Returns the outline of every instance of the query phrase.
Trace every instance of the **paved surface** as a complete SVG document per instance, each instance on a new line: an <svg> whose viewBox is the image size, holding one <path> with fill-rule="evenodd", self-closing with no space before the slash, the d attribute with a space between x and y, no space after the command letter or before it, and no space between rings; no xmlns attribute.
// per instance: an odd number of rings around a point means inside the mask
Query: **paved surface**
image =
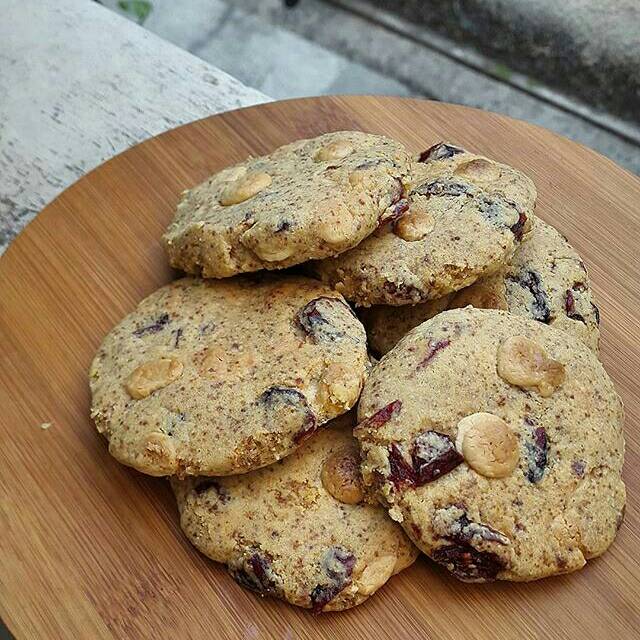
<svg viewBox="0 0 640 640"><path fill-rule="evenodd" d="M176 0L153 0L153 9L144 24L146 28L165 39L224 70L244 83L278 99L347 92L392 95L408 95L412 92L407 87L391 78L385 73L379 73L315 43L290 29L282 28L266 20L261 12L242 2L217 0L191 0L179 2L179 11ZM118 0L103 0L105 5L118 11ZM281 0L277 0L277 6L287 13Z"/></svg>
<svg viewBox="0 0 640 640"><path fill-rule="evenodd" d="M530 74L563 91L569 91L592 104L621 115L640 123L640 1L634 0L465 0L366 0L371 4L396 13L412 21L426 25L463 43L472 44L511 67Z"/></svg>
<svg viewBox="0 0 640 640"><path fill-rule="evenodd" d="M82 175L112 156L142 140L179 125L211 114L268 100L264 94L248 87L213 66L88 0L21 0L4 3L0 25L0 254L17 233L47 203Z"/></svg>
<svg viewBox="0 0 640 640"><path fill-rule="evenodd" d="M595 112L585 105L569 102L560 94L462 47L430 30L373 7L367 0L303 0L293 9L285 8L282 0L193 0L181 3L177 12L175 0L153 0L154 8L147 21L145 27L230 73L244 82L276 98L336 93L373 93L423 96L500 112L544 126L595 149L640 174L640 146L628 140L635 137L640 143L640 129ZM622 134L612 133L618 127Z"/></svg>

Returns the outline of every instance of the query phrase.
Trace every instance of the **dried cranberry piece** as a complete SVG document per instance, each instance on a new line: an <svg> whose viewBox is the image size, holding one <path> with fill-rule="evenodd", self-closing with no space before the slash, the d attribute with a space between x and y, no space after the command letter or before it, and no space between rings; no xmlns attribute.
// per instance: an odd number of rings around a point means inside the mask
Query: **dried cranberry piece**
<svg viewBox="0 0 640 640"><path fill-rule="evenodd" d="M409 208L409 203L407 199L403 198L396 203L394 207L394 213L393 222L397 221Z"/></svg>
<svg viewBox="0 0 640 640"><path fill-rule="evenodd" d="M317 614L321 612L326 604L327 604L334 598L347 586L351 583L351 576L356 563L356 557L350 552L342 547L337 546L331 548L326 551L321 562L321 566L328 578L327 582L317 585L312 591L310 595L313 613Z"/></svg>
<svg viewBox="0 0 640 640"><path fill-rule="evenodd" d="M219 501L223 504L226 504L231 498L228 489L220 484L219 482L213 479L206 479L195 486L194 490L197 495L201 495L211 489L213 489L217 496Z"/></svg>
<svg viewBox="0 0 640 640"><path fill-rule="evenodd" d="M533 319L546 323L550 323L551 315L547 293L542 286L540 275L537 272L529 270L523 270L516 276L510 276L509 280L530 292L533 298L530 308L530 312Z"/></svg>
<svg viewBox="0 0 640 640"><path fill-rule="evenodd" d="M422 298L422 292L415 286L402 283L396 283L389 281L385 281L383 285L384 291L395 298L400 301L413 302L419 302Z"/></svg>
<svg viewBox="0 0 640 640"><path fill-rule="evenodd" d="M252 591L260 593L259 589L256 585L256 583L252 576L245 571L244 569L239 567L240 568L229 568L229 572L236 582L242 587Z"/></svg>
<svg viewBox="0 0 640 640"><path fill-rule="evenodd" d="M341 590L336 584L329 584L327 585L317 585L312 591L310 595L313 614L317 614L321 613L325 605L329 603L333 598L339 594Z"/></svg>
<svg viewBox="0 0 640 640"><path fill-rule="evenodd" d="M397 489L405 487L418 487L433 481L449 472L462 463L463 458L456 450L453 440L447 435L434 431L425 431L416 437L412 450L410 464L406 459L397 443L392 443L389 447L388 457L390 468L388 479L392 482Z"/></svg>
<svg viewBox="0 0 640 640"><path fill-rule="evenodd" d="M480 537L483 541L496 542L503 545L509 545L509 540L505 535L489 526L484 524L471 521L465 512L453 523L450 534L446 537L460 544L470 544L475 537Z"/></svg>
<svg viewBox="0 0 640 640"><path fill-rule="evenodd" d="M426 163L430 161L447 159L452 157L457 154L465 152L463 149L443 142L439 142L421 153L418 158L418 162L422 163Z"/></svg>
<svg viewBox="0 0 640 640"><path fill-rule="evenodd" d="M325 554L322 561L322 567L331 578L342 582L346 580L351 574L356 562L356 558L352 553L340 546L336 546L328 550Z"/></svg>
<svg viewBox="0 0 640 640"><path fill-rule="evenodd" d="M382 226L386 224L395 222L403 216L409 208L409 203L405 196L406 196L404 186L401 180L396 178L394 182L393 191L391 195L391 202L383 214L378 218L378 226Z"/></svg>
<svg viewBox="0 0 640 640"><path fill-rule="evenodd" d="M137 337L142 337L142 336L159 332L165 328L170 322L170 318L168 314L164 312L157 320L150 324L146 326L141 327L133 331L133 335Z"/></svg>
<svg viewBox="0 0 640 640"><path fill-rule="evenodd" d="M391 200L391 204L395 204L399 202L405 195L405 191L404 186L402 182L399 178L394 179L394 183Z"/></svg>
<svg viewBox="0 0 640 640"><path fill-rule="evenodd" d="M463 457L456 449L453 440L447 435L434 431L426 431L415 438L412 454L412 460L416 487L433 481L452 470L463 462Z"/></svg>
<svg viewBox="0 0 640 640"><path fill-rule="evenodd" d="M354 432L357 430L361 430L367 428L378 428L385 424L395 415L400 412L403 403L399 400L395 400L378 411L368 418L364 420L355 427Z"/></svg>
<svg viewBox="0 0 640 640"><path fill-rule="evenodd" d="M290 229L292 225L291 221L287 220L281 220L278 224L275 230L275 233L279 233L284 232L290 230Z"/></svg>
<svg viewBox="0 0 640 640"><path fill-rule="evenodd" d="M524 212L519 211L515 203L497 196L488 197L482 195L478 200L478 211L489 222L498 227L502 227L506 226L505 218L509 210L515 210L518 214L518 218L517 222L508 227L515 237L517 241L521 241L524 233L524 227L528 218Z"/></svg>
<svg viewBox="0 0 640 640"><path fill-rule="evenodd" d="M487 525L470 520L462 504L454 504L442 510L445 522L450 520L448 511L456 518L446 526L446 533L443 537L450 543L455 543L436 549L432 556L434 560L444 565L458 577L464 580L479 581L494 579L497 573L507 565L498 555L491 552L481 551L476 548L479 543L488 542L509 545L510 541L507 536Z"/></svg>
<svg viewBox="0 0 640 640"><path fill-rule="evenodd" d="M436 562L444 566L458 578L467 581L489 581L494 580L499 572L505 568L505 563L500 557L493 553L485 551L479 551L467 544L449 545L438 548L431 554L431 558Z"/></svg>
<svg viewBox="0 0 640 640"><path fill-rule="evenodd" d="M524 232L524 228L528 218L524 212L519 212L519 219L515 224L510 227L511 232L513 233L517 241L521 241L523 237Z"/></svg>
<svg viewBox="0 0 640 640"><path fill-rule="evenodd" d="M302 328L315 342L326 341L335 341L344 337L344 333L336 328L327 318L331 316L331 312L335 305L340 305L347 308L352 316L354 312L338 298L320 297L309 301L303 308L299 310L296 317L298 323Z"/></svg>
<svg viewBox="0 0 640 640"><path fill-rule="evenodd" d="M410 207L408 200L403 198L389 208L382 217L378 220L378 227L389 223L395 225L404 215L408 211Z"/></svg>
<svg viewBox="0 0 640 640"><path fill-rule="evenodd" d="M497 198L483 197L478 200L478 209L481 215L488 221L497 226L504 225L505 209L506 204L504 201Z"/></svg>
<svg viewBox="0 0 640 640"><path fill-rule="evenodd" d="M411 193L421 195L428 197L435 196L454 196L469 195L471 190L469 185L464 183L447 180L436 180L429 183L425 183L415 188Z"/></svg>
<svg viewBox="0 0 640 640"><path fill-rule="evenodd" d="M406 460L400 448L396 443L392 443L389 447L388 457L390 468L388 479L397 489L406 486L415 486L416 482L416 475L412 465Z"/></svg>
<svg viewBox="0 0 640 640"><path fill-rule="evenodd" d="M586 466L586 462L583 460L577 460L572 460L571 467L572 471L576 476L580 478L584 477Z"/></svg>
<svg viewBox="0 0 640 640"><path fill-rule="evenodd" d="M281 590L281 580L277 574L273 571L271 563L271 558L256 549L250 549L241 559L232 565L229 565L229 571L233 578L243 587L262 595L278 595Z"/></svg>
<svg viewBox="0 0 640 640"><path fill-rule="evenodd" d="M264 391L261 395L259 399L269 410L275 410L280 406L284 406L292 408L301 414L302 427L293 437L294 443L299 444L315 432L318 426L316 418L309 406L306 397L298 390L294 388L277 386L273 386Z"/></svg>
<svg viewBox="0 0 640 640"><path fill-rule="evenodd" d="M574 291L582 291L585 287L583 283L576 283L572 288L567 290L565 294L565 311L567 316L571 319L579 321L586 324L586 322L583 316L575 310L575 298Z"/></svg>
<svg viewBox="0 0 640 640"><path fill-rule="evenodd" d="M446 339L436 340L429 339L428 344L427 351L425 357L418 363L417 368L420 369L426 367L436 355L440 351L449 346L451 340L444 338Z"/></svg>
<svg viewBox="0 0 640 640"><path fill-rule="evenodd" d="M289 387L273 386L266 389L261 395L259 399L268 405L272 405L277 402L281 402L293 406L302 405L306 407L308 403L306 398L299 390Z"/></svg>
<svg viewBox="0 0 640 640"><path fill-rule="evenodd" d="M548 453L549 445L545 427L537 427L532 432L532 439L525 446L527 454L527 467L524 474L531 483L538 483L543 477L548 461Z"/></svg>
<svg viewBox="0 0 640 640"><path fill-rule="evenodd" d="M572 290L568 289L565 294L565 310L567 315L571 318L571 314L575 313L575 301Z"/></svg>
<svg viewBox="0 0 640 640"><path fill-rule="evenodd" d="M318 427L316 418L313 414L309 413L305 418L302 428L293 436L293 441L296 445L300 444L312 435L316 431Z"/></svg>

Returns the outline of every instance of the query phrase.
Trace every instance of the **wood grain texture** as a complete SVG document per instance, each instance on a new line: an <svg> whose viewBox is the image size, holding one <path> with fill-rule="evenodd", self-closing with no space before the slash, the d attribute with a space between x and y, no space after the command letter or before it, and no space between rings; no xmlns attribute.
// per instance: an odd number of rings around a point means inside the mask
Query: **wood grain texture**
<svg viewBox="0 0 640 640"><path fill-rule="evenodd" d="M298 100L264 105L217 116L176 129L128 150L79 181L43 211L0 259L0 519L0 614L17 638L349 638L627 638L635 635L640 618L639 507L640 485L639 312L640 181L593 152L539 128L493 114L445 104L388 98L351 97ZM539 190L538 214L568 236L587 262L602 312L602 358L627 406L625 475L629 494L626 520L612 549L578 573L527 584L464 585L422 558L366 603L350 612L317 616L277 601L260 599L239 588L220 566L199 555L180 534L175 506L166 481L146 477L113 461L89 419L88 365L104 334L144 296L171 278L159 241L181 191L225 165L301 137L339 129L358 129L395 136L417 151L445 138L516 166L532 176Z"/></svg>

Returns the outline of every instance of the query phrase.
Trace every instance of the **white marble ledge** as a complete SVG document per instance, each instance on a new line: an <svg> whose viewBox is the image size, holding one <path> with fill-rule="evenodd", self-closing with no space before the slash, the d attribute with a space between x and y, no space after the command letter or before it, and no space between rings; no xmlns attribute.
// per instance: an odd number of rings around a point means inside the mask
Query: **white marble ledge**
<svg viewBox="0 0 640 640"><path fill-rule="evenodd" d="M142 140L184 123L223 111L268 101L267 96L244 85L227 74L89 0L0 0L2 18L0 22L0 254L14 236L52 199L81 176L107 159Z"/></svg>

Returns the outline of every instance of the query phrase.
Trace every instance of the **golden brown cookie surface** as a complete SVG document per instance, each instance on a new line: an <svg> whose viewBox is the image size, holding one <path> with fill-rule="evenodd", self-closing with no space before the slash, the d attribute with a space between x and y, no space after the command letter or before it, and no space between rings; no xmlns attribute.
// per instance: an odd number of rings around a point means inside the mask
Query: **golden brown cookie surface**
<svg viewBox="0 0 640 640"><path fill-rule="evenodd" d="M291 452L327 421L349 410L356 402L369 367L364 329L340 295L318 282L304 277L241 277L220 281L186 278L167 285L149 296L106 337L91 367L92 413L99 431L109 439L110 451L118 460L150 475L221 475L243 472L269 464Z"/></svg>
<svg viewBox="0 0 640 640"><path fill-rule="evenodd" d="M459 308L469 305L479 308L503 309L515 314L531 318L575 335L594 351L598 352L600 315L594 299L586 269L578 254L563 236L549 224L537 218L535 226L528 239L523 242L506 268L456 293L421 304L396 307L381 305L361 310L360 314L365 325L373 350L380 354L386 353L412 328L446 309Z"/></svg>
<svg viewBox="0 0 640 640"><path fill-rule="evenodd" d="M366 307L376 304L399 305L414 304L437 298L467 286L505 266L532 227L536 190L530 179L515 169L441 142L411 166L410 184L402 200L395 206L396 217L354 248L338 256L315 263L311 267L323 280L331 284L349 300Z"/></svg>
<svg viewBox="0 0 640 640"><path fill-rule="evenodd" d="M411 564L418 553L400 527L389 519L381 506L364 501L363 494L357 502L352 489L359 479L357 444L352 436L353 416L349 414L338 419L281 462L247 474L217 478L193 478L172 482L181 515L181 526L192 543L204 554L227 565L232 576L243 586L263 595L279 597L301 607L313 608L316 612L342 610L359 604L371 595L393 575ZM340 500L348 493L349 501ZM343 463L336 466L338 456ZM345 474L345 467L354 470Z"/></svg>
<svg viewBox="0 0 640 640"><path fill-rule="evenodd" d="M219 278L262 269L279 269L312 259L336 255L354 246L373 231L386 213L401 197L410 159L401 144L382 136L350 131L332 133L286 145L265 156L253 158L215 174L205 182L183 194L174 219L163 237L171 265L190 273Z"/></svg>
<svg viewBox="0 0 640 640"><path fill-rule="evenodd" d="M461 579L471 581L504 580L525 581L580 569L588 559L602 554L613 541L625 502L625 489L621 477L624 450L622 405L606 373L594 354L577 338L532 320L499 311L468 308L444 312L411 331L376 365L365 386L358 409L359 424L355 431L363 453L363 480L377 489L378 496L418 547Z"/></svg>

